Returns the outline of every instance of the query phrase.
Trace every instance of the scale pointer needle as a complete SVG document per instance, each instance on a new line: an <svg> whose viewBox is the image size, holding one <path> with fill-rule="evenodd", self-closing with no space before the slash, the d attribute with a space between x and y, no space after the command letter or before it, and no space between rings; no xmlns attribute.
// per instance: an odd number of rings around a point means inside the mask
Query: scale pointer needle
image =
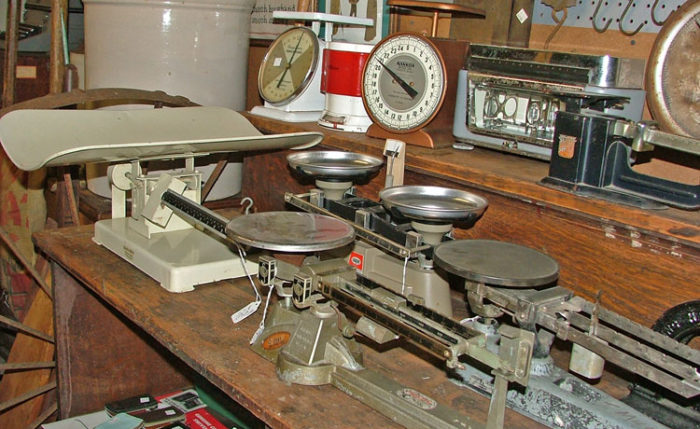
<svg viewBox="0 0 700 429"><path fill-rule="evenodd" d="M295 56L297 52L300 45L301 40L303 37L303 33L299 38L290 58L287 62L285 69L278 82L276 86L278 88L279 88L286 75L292 64Z"/></svg>
<svg viewBox="0 0 700 429"><path fill-rule="evenodd" d="M389 74L401 87L409 96L412 100L419 94L411 85L406 82L397 74L386 66L383 62L378 60L379 63Z"/></svg>

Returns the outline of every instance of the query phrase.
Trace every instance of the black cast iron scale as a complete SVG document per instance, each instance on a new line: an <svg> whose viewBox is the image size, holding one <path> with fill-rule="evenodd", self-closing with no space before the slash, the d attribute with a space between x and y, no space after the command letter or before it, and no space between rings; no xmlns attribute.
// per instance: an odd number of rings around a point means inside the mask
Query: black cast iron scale
<svg viewBox="0 0 700 429"><path fill-rule="evenodd" d="M690 210L700 209L700 185L677 182L640 173L632 169L633 152L649 150L648 145L653 144L685 152L691 156L697 156L700 152L700 141L692 138L664 133L649 124L630 122L602 115L587 115L562 111L557 114L549 176L540 181L545 185L583 196L602 198L619 203L649 209L662 209L670 206Z"/></svg>

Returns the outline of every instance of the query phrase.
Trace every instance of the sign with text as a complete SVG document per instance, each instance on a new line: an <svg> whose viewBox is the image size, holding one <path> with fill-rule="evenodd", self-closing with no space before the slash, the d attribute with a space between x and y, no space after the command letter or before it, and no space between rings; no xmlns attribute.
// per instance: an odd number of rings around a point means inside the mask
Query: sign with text
<svg viewBox="0 0 700 429"><path fill-rule="evenodd" d="M285 11L296 11L297 0L257 0L252 12L251 17L250 37L256 39L274 39L285 30L290 27L291 23L284 20L273 20L273 12L278 10Z"/></svg>

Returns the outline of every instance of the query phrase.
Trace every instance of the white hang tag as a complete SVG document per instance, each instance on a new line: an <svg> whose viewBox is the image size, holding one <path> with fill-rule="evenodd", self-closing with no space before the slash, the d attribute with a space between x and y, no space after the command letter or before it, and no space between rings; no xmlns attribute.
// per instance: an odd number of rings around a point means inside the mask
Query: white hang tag
<svg viewBox="0 0 700 429"><path fill-rule="evenodd" d="M262 302L259 299L250 303L232 315L231 318L234 324L238 323L256 312Z"/></svg>

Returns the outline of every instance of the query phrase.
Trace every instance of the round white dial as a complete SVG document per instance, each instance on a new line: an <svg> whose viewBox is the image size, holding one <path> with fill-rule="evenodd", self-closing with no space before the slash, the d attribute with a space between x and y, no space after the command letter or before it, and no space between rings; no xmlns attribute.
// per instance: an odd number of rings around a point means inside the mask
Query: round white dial
<svg viewBox="0 0 700 429"><path fill-rule="evenodd" d="M440 53L428 39L415 34L399 33L385 38L372 50L363 70L362 95L364 104L368 114L376 124L389 131L401 133L414 131L426 125L437 113L443 101L445 92L445 65Z"/></svg>
<svg viewBox="0 0 700 429"><path fill-rule="evenodd" d="M261 64L258 75L258 87L261 97L270 104L277 105L287 103L292 100L304 90L310 81L315 70L318 59L319 49L318 39L313 31L305 27L294 27L281 34L270 46Z"/></svg>

